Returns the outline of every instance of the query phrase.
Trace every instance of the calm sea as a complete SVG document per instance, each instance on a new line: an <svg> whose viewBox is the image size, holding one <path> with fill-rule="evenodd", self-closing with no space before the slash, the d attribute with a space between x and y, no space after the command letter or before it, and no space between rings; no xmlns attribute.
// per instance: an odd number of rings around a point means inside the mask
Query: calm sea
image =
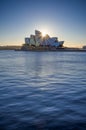
<svg viewBox="0 0 86 130"><path fill-rule="evenodd" d="M34 52L14 51L0 51L0 130L85 130L86 126L86 72L86 53L84 52Z"/></svg>

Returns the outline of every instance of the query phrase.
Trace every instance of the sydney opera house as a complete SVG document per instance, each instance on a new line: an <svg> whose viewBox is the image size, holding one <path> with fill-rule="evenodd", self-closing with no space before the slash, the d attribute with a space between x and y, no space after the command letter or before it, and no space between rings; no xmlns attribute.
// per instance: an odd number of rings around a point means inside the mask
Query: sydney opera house
<svg viewBox="0 0 86 130"><path fill-rule="evenodd" d="M43 48L62 48L63 46L64 41L59 41L57 37L51 37L47 34L44 36L42 36L42 32L41 32L37 30L35 30L35 35L30 35L30 37L25 37L25 43L22 47L23 50L27 50L37 48L35 49L40 48L42 49Z"/></svg>
<svg viewBox="0 0 86 130"><path fill-rule="evenodd" d="M35 30L35 35L30 35L30 37L26 37L25 40L25 44L31 46L45 46L58 47L62 47L64 42L65 41L58 41L58 38L56 37L51 37L47 34L43 37L41 32L37 30Z"/></svg>

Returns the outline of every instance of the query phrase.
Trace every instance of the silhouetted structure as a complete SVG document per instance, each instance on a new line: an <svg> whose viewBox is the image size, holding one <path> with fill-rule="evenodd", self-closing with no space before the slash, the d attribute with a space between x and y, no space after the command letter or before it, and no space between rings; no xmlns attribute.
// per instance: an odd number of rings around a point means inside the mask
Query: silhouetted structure
<svg viewBox="0 0 86 130"><path fill-rule="evenodd" d="M43 37L41 32L37 30L35 30L35 35L30 35L30 38L28 37L25 38L25 44L27 44L31 46L45 46L58 47L62 47L64 42L65 41L58 41L58 38L56 37L51 37L47 34Z"/></svg>

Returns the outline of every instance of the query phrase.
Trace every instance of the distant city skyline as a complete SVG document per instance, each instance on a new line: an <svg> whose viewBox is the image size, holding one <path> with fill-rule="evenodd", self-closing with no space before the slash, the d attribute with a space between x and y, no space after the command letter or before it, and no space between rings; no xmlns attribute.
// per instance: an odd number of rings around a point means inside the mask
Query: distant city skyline
<svg viewBox="0 0 86 130"><path fill-rule="evenodd" d="M20 45L24 43L24 39L25 37L29 37L32 33L33 35L35 29L49 34L49 35L53 37L54 36L58 37L59 40L64 40L65 42L64 46L81 46L86 45L86 0L0 0L0 45Z"/></svg>

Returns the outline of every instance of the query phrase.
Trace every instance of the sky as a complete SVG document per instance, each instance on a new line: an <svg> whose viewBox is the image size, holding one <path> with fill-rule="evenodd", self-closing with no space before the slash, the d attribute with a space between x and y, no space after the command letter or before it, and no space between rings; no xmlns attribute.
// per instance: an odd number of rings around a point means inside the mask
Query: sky
<svg viewBox="0 0 86 130"><path fill-rule="evenodd" d="M0 45L20 45L24 43L24 38L30 36L30 34L34 34L34 30L36 29L41 31L44 32L44 31L52 37L58 37L59 40L64 40L65 42L64 46L79 46L86 45L86 0L0 0Z"/></svg>

